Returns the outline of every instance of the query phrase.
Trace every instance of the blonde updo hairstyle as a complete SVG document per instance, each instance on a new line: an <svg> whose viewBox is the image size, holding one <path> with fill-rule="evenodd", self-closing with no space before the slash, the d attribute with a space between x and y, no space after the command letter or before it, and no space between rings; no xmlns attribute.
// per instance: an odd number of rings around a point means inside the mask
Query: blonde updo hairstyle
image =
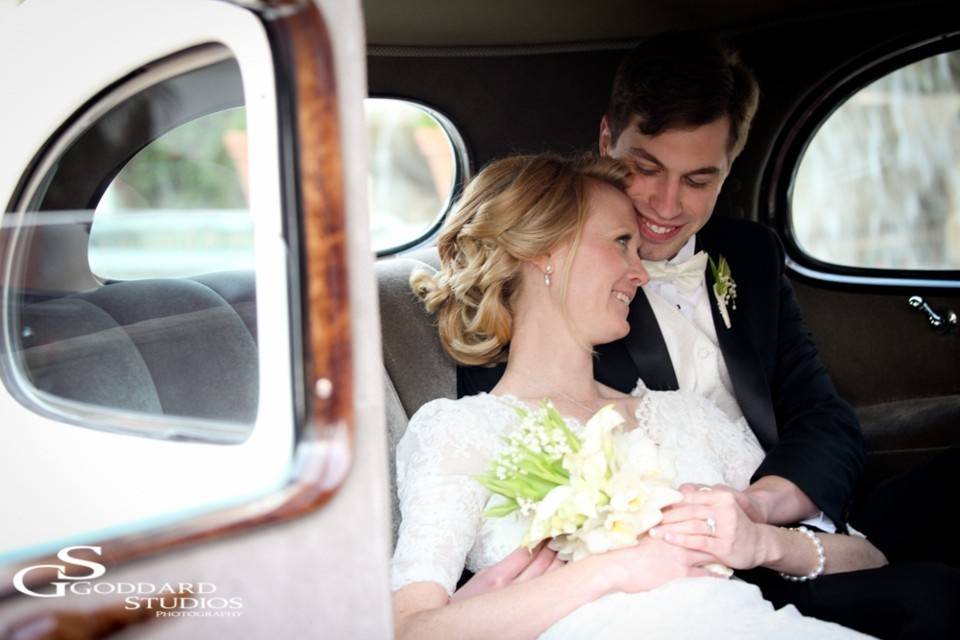
<svg viewBox="0 0 960 640"><path fill-rule="evenodd" d="M442 345L454 360L464 365L482 365L505 361L512 332L514 303L520 287L522 265L548 255L560 244L571 240L570 258L576 252L585 218L588 186L592 179L624 190L630 171L615 159L589 156L574 159L545 154L509 157L489 164L467 186L455 210L444 223L438 242L441 269L435 274L420 270L411 275L411 285L430 313L436 314ZM565 299L568 272L563 276L562 293Z"/></svg>

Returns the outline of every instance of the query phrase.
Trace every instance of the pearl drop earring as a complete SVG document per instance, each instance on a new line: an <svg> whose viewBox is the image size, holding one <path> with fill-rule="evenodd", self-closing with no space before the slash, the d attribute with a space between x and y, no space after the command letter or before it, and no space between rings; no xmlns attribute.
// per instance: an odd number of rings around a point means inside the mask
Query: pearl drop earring
<svg viewBox="0 0 960 640"><path fill-rule="evenodd" d="M548 263L545 268L544 277L544 283L546 287L551 287L551 275L553 272L553 265Z"/></svg>

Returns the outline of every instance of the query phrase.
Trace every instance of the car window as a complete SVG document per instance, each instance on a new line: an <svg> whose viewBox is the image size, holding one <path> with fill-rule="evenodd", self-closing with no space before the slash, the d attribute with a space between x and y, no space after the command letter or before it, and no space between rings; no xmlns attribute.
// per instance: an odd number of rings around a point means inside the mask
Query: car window
<svg viewBox="0 0 960 640"><path fill-rule="evenodd" d="M247 152L240 68L224 47L211 46L154 68L145 76L116 87L64 132L45 166L40 166L6 244L12 269L4 280L7 338L6 382L34 410L84 426L167 439L191 439L227 443L242 442L252 432L258 409L259 379L253 222L247 204Z"/></svg>
<svg viewBox="0 0 960 640"><path fill-rule="evenodd" d="M90 236L90 268L104 279L127 279L192 275L222 268L251 269L253 257L251 225L246 199L244 108L236 107L186 123L149 144L120 171L97 205ZM395 99L370 98L365 101L368 142L368 192L373 250L382 256L405 249L432 232L449 206L465 162L464 148L450 121L438 113L415 103Z"/></svg>
<svg viewBox="0 0 960 640"><path fill-rule="evenodd" d="M365 101L368 137L368 193L373 249L381 255L398 251L415 243L433 230L450 203L461 172L465 170L463 145L450 122L437 112L415 103L393 99L372 98Z"/></svg>
<svg viewBox="0 0 960 640"><path fill-rule="evenodd" d="M216 271L254 268L253 225L248 206L245 111L242 106L199 117L181 125L150 143L122 168L97 205L90 232L89 261L92 272L103 279L126 280L139 278L189 276Z"/></svg>
<svg viewBox="0 0 960 640"><path fill-rule="evenodd" d="M857 268L899 270L960 270L960 52L949 52L931 56L893 71L856 92L833 112L812 138L800 162L793 188L790 222L797 245L811 257L825 263Z"/></svg>

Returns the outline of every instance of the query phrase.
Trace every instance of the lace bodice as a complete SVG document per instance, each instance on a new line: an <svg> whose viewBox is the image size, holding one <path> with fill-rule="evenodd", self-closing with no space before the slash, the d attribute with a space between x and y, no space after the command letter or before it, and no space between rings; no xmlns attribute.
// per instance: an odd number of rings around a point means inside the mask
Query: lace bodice
<svg viewBox="0 0 960 640"><path fill-rule="evenodd" d="M437 582L452 594L464 566L475 572L497 562L517 548L527 525L516 513L504 518L484 518L482 513L493 495L473 478L483 473L502 446L502 437L518 424L517 399L481 394L456 400L442 399L425 404L413 417L397 448L397 485L402 520L392 566L393 589L418 581ZM675 391L664 392L650 391L640 385L632 394L640 398L635 416L637 424L654 442L675 452L678 482L721 483L743 490L765 455L745 420L733 421L711 403L692 393ZM574 420L567 420L570 428L577 432L583 427Z"/></svg>

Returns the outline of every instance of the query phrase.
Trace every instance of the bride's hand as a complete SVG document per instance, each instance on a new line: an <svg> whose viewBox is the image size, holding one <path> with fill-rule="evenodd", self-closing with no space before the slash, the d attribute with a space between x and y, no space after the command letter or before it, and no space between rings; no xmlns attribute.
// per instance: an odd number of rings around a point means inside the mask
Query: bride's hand
<svg viewBox="0 0 960 640"><path fill-rule="evenodd" d="M631 593L646 591L676 579L687 577L719 577L702 566L715 561L709 554L683 548L649 536L642 536L637 545L588 557L579 562L594 562L605 565L606 569L613 578L616 590Z"/></svg>
<svg viewBox="0 0 960 640"><path fill-rule="evenodd" d="M708 554L718 562L735 569L751 569L766 562L770 544L768 526L754 522L743 509L736 491L719 486L710 490L683 488L684 500L663 510L664 520L650 532L652 536L679 547Z"/></svg>
<svg viewBox="0 0 960 640"><path fill-rule="evenodd" d="M561 567L566 563L556 558L556 552L550 549L545 540L531 552L521 546L499 562L478 572L451 596L450 601L455 602L535 578Z"/></svg>

